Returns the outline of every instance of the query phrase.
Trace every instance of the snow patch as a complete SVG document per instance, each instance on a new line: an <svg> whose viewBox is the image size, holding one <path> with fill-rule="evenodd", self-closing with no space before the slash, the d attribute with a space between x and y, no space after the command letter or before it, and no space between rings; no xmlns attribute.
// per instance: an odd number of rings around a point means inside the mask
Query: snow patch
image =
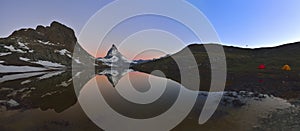
<svg viewBox="0 0 300 131"><path fill-rule="evenodd" d="M66 55L70 58L71 58L73 57L69 54Z"/></svg>
<svg viewBox="0 0 300 131"><path fill-rule="evenodd" d="M105 58L98 58L98 60L106 63L107 62L112 62L110 63L115 62L116 62L120 59L116 56L112 56L112 57L107 59Z"/></svg>
<svg viewBox="0 0 300 131"><path fill-rule="evenodd" d="M17 49L12 45L9 46L4 46L4 48L8 49L13 52L25 53L27 52L20 49Z"/></svg>
<svg viewBox="0 0 300 131"><path fill-rule="evenodd" d="M22 81L21 84L21 85L26 84L31 82L31 80L24 80L26 81Z"/></svg>
<svg viewBox="0 0 300 131"><path fill-rule="evenodd" d="M0 61L0 63L4 63L6 61Z"/></svg>
<svg viewBox="0 0 300 131"><path fill-rule="evenodd" d="M75 77L81 76L79 75L83 72L77 72L75 75Z"/></svg>
<svg viewBox="0 0 300 131"><path fill-rule="evenodd" d="M10 91L14 89L8 88L1 88L0 91Z"/></svg>
<svg viewBox="0 0 300 131"><path fill-rule="evenodd" d="M28 62L29 61L31 60L29 58L19 57L20 60Z"/></svg>
<svg viewBox="0 0 300 131"><path fill-rule="evenodd" d="M19 46L20 47L27 50L30 50L30 48L26 46L28 44L24 43L18 42Z"/></svg>
<svg viewBox="0 0 300 131"><path fill-rule="evenodd" d="M60 93L59 91L51 91L53 92L49 92L41 96L42 98L53 95L53 94Z"/></svg>
<svg viewBox="0 0 300 131"><path fill-rule="evenodd" d="M120 67L118 65L109 63L102 63L105 65L112 67Z"/></svg>
<svg viewBox="0 0 300 131"><path fill-rule="evenodd" d="M82 63L78 60L80 59L73 59L77 64L81 64Z"/></svg>
<svg viewBox="0 0 300 131"><path fill-rule="evenodd" d="M66 82L71 82L73 80L73 76L72 78L71 78Z"/></svg>
<svg viewBox="0 0 300 131"><path fill-rule="evenodd" d="M70 83L65 82L64 80L61 84L55 85L58 86L66 87L70 85Z"/></svg>
<svg viewBox="0 0 300 131"><path fill-rule="evenodd" d="M134 61L130 60L129 60L123 56L121 56L121 59L126 62L128 63L132 63Z"/></svg>
<svg viewBox="0 0 300 131"><path fill-rule="evenodd" d="M51 72L44 75L38 78L38 79L42 80L43 79L51 78L51 77L59 75L63 73L64 72L66 71L57 71L55 72Z"/></svg>
<svg viewBox="0 0 300 131"><path fill-rule="evenodd" d="M40 43L46 45L55 45L55 44L48 42L50 41L45 42L40 40L37 41Z"/></svg>
<svg viewBox="0 0 300 131"><path fill-rule="evenodd" d="M0 56L4 56L12 54L12 52L9 52L5 53L0 53Z"/></svg>
<svg viewBox="0 0 300 131"><path fill-rule="evenodd" d="M120 74L123 76L125 76L127 73L135 71L132 69L127 69L125 70Z"/></svg>
<svg viewBox="0 0 300 131"><path fill-rule="evenodd" d="M55 50L55 52L60 54L61 55L65 55L70 53L67 49L64 49L60 50ZM70 57L70 56L69 55L69 57Z"/></svg>

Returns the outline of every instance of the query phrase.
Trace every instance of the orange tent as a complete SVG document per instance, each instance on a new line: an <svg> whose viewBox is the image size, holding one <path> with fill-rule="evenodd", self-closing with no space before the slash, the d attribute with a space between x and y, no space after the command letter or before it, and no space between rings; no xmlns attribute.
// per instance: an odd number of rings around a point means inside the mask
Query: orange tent
<svg viewBox="0 0 300 131"><path fill-rule="evenodd" d="M291 69L291 67L290 66L286 64L287 65L284 65L281 69L286 71L290 71Z"/></svg>

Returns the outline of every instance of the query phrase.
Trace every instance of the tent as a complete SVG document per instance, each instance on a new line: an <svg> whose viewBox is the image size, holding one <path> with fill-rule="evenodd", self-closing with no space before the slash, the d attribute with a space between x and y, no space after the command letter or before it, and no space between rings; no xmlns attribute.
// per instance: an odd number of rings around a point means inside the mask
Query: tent
<svg viewBox="0 0 300 131"><path fill-rule="evenodd" d="M291 70L291 67L290 66L286 64L286 66L285 64L282 68L282 70L289 71Z"/></svg>
<svg viewBox="0 0 300 131"><path fill-rule="evenodd" d="M265 69L267 67L263 64L262 64L258 66L258 69Z"/></svg>

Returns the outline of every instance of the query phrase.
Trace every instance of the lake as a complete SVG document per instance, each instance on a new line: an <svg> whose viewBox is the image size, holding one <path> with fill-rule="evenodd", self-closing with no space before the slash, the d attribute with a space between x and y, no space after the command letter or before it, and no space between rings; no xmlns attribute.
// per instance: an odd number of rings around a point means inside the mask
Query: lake
<svg viewBox="0 0 300 131"><path fill-rule="evenodd" d="M261 94L243 91L237 92L210 92L214 95L223 95L217 109L213 111L213 115L203 124L198 124L199 118L209 92L189 90L173 80L144 73L130 70L102 70L93 75L88 71L83 71L73 72L67 71L39 72L19 74L2 75L0 81L0 131L13 130L101 130L124 130L144 128L144 130L158 129L171 129L175 131L188 130L253 130L278 129L278 127L274 127L267 121L273 121L274 112L280 112L288 113L284 116L298 117L298 113L287 112L291 110L297 112L298 107L290 103L286 100L265 94ZM290 126L296 123L290 123L281 125L283 129L296 129L300 126ZM208 104L208 109L213 108ZM74 79L76 85L72 84Z"/></svg>

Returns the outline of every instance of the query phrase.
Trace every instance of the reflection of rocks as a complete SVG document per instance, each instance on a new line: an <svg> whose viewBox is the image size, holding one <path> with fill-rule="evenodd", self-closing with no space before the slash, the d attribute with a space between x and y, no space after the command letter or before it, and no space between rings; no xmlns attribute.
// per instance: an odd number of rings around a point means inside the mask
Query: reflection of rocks
<svg viewBox="0 0 300 131"><path fill-rule="evenodd" d="M247 105L251 101L261 102L264 99L268 98L268 96L263 94L256 93L244 91L238 91L240 92L232 91L227 91L223 92L223 95L223 96L219 104L223 107L233 107L238 108ZM202 100L202 101L198 103L204 103L203 99L204 100L206 100L208 95L208 92L202 91L201 90L198 94L198 99ZM222 92L209 92L215 94L213 93L219 94L217 93L222 93ZM202 104L201 106L198 107L202 107ZM199 110L201 110L200 108Z"/></svg>
<svg viewBox="0 0 300 131"><path fill-rule="evenodd" d="M10 101L7 101L8 106L12 107L16 107L19 106L19 103L12 99L8 100Z"/></svg>
<svg viewBox="0 0 300 131"><path fill-rule="evenodd" d="M81 88L76 90L78 93L90 78L83 72L85 71L74 73L74 75L69 71L64 72L58 71L60 72L46 72L37 74L34 76L28 75L28 77L17 77L14 79L0 83L0 106L4 107L8 110L15 109L30 109L39 108L43 110L53 109L57 112L61 112L67 109L73 105L77 102L77 96L76 96L73 84L73 79L79 77L84 78L88 78L88 80L84 79L86 81L78 84ZM26 74L23 75L26 76Z"/></svg>
<svg viewBox="0 0 300 131"><path fill-rule="evenodd" d="M7 101L5 100L0 100L0 105L4 106L8 109L15 109L19 108L20 104L19 103L12 99L11 99Z"/></svg>
<svg viewBox="0 0 300 131"><path fill-rule="evenodd" d="M129 72L133 71L132 69L116 68L109 68L111 69L106 69L102 71L98 71L100 72L97 74L101 75L105 75L109 81L113 86L114 87L115 87L121 78Z"/></svg>
<svg viewBox="0 0 300 131"><path fill-rule="evenodd" d="M249 100L253 100L260 101L268 96L265 96L267 95L256 93L244 91L241 91L237 92L233 91L231 92L224 92L223 97L221 101L221 105L222 104L226 106L230 105L234 107L240 107L246 105L247 101Z"/></svg>
<svg viewBox="0 0 300 131"><path fill-rule="evenodd" d="M290 103L296 106L299 106L300 108L300 99L295 99L293 100L289 100Z"/></svg>
<svg viewBox="0 0 300 131"><path fill-rule="evenodd" d="M240 92L234 91L230 91L232 92L227 92L223 95L226 96L238 98L241 97L253 98L258 99L258 98L263 99L261 98L266 98L266 95L258 93L256 93L245 91L238 91Z"/></svg>

